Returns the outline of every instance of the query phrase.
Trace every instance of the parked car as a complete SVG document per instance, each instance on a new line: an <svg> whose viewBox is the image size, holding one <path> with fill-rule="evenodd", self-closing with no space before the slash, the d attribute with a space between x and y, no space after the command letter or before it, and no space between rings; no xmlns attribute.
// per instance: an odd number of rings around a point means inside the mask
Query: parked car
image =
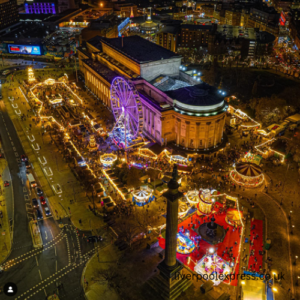
<svg viewBox="0 0 300 300"><path fill-rule="evenodd" d="M21 156L21 161L24 162L28 160L27 156L24 154L22 155Z"/></svg>
<svg viewBox="0 0 300 300"><path fill-rule="evenodd" d="M47 207L44 208L46 216L50 216L51 215L51 211L50 211L49 207L45 206Z"/></svg>
<svg viewBox="0 0 300 300"><path fill-rule="evenodd" d="M42 205L46 205L46 201L44 197L42 196L39 197L40 200Z"/></svg>
<svg viewBox="0 0 300 300"><path fill-rule="evenodd" d="M4 187L9 187L9 182L8 181L4 181Z"/></svg>
<svg viewBox="0 0 300 300"><path fill-rule="evenodd" d="M39 205L37 199L35 198L32 199L32 204L34 208L38 208Z"/></svg>
<svg viewBox="0 0 300 300"><path fill-rule="evenodd" d="M88 237L87 238L87 242L91 242L92 243L100 241L102 241L102 237L100 236L90 236Z"/></svg>
<svg viewBox="0 0 300 300"><path fill-rule="evenodd" d="M30 163L27 161L25 161L25 163L26 169L30 169L31 167L31 163Z"/></svg>
<svg viewBox="0 0 300 300"><path fill-rule="evenodd" d="M39 196L43 195L43 191L38 187L36 187L36 192L38 196Z"/></svg>
<svg viewBox="0 0 300 300"><path fill-rule="evenodd" d="M43 219L43 216L40 210L38 208L36 211L36 216L37 220Z"/></svg>

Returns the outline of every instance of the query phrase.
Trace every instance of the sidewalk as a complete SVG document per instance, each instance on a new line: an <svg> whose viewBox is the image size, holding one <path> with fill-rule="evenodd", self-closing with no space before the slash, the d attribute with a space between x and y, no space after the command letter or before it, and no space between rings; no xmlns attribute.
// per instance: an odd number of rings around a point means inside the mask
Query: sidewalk
<svg viewBox="0 0 300 300"><path fill-rule="evenodd" d="M10 252L11 248L11 242L10 237L8 209L7 204L14 204L12 203L8 203L11 202L11 190L12 188L10 180L10 187L4 187L4 185L3 181L8 179L6 177L8 168L7 166L7 162L4 158L0 158L0 175L1 173L0 182L0 188L1 186L0 195L0 211L2 211L3 218L0 218L1 229L0 242L0 266L5 259L6 259Z"/></svg>
<svg viewBox="0 0 300 300"><path fill-rule="evenodd" d="M84 286L85 294L85 298L89 300L98 300L100 294L102 300L120 300L120 297L113 287L109 286L109 282L102 278L107 276L110 271L114 266L118 256L119 256L119 252L114 245L109 245L109 246L99 251L99 260L96 252L93 256L88 262L83 272L82 277L82 285Z"/></svg>
<svg viewBox="0 0 300 300"><path fill-rule="evenodd" d="M90 203L78 181L75 177L68 165L64 160L61 154L54 144L50 144L51 138L47 131L43 137L41 134L41 123L37 124L32 124L32 130L29 130L29 125L32 121L33 113L27 111L30 109L29 104L25 100L19 89L14 90L18 86L18 82L13 82L11 87L13 91L9 91L6 87L3 96L5 102L6 108L12 120L25 152L32 164L32 168L30 172L36 175L37 182L41 187L48 200L53 216L57 221L61 218L70 217L73 225L81 230L91 230L91 227L95 228L99 228L104 225L104 221L100 218L96 216L90 211L88 207ZM30 115L26 121L21 121L16 114L12 104L23 113ZM7 96L12 96L16 99L12 102L7 99ZM36 142L42 149L33 149ZM49 172L50 167L53 174L47 177L47 171ZM56 185L60 185L60 191L55 190ZM34 137L34 142L30 142L29 138ZM82 222L79 224L80 218Z"/></svg>

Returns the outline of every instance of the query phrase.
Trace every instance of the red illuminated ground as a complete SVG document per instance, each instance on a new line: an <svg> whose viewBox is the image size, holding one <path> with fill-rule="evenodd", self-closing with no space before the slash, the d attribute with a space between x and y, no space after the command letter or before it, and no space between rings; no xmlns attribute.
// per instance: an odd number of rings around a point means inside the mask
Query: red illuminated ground
<svg viewBox="0 0 300 300"><path fill-rule="evenodd" d="M232 247L232 252L235 262L239 259L240 235L242 228L235 230L233 226L228 225L225 220L226 212L219 213L219 208L216 208L216 214L214 215L216 220L215 222L220 225L225 229L229 228L228 232L227 232L223 242L213 247L217 250L217 254L221 257L228 262L232 261L226 251ZM207 250L213 246L203 240L200 240L199 245L191 254L187 255L177 253L177 259L194 271L194 268L197 262L205 255ZM191 229L190 237L199 235L192 229L192 221L195 225L196 230L199 226L200 221L202 225L204 221L208 221L208 217L202 218L195 214L191 217L190 217L179 224L178 229L183 226L184 230ZM165 239L160 237L159 244L164 250L165 246ZM237 264L234 269L232 273L238 273L239 265ZM233 285L237 285L237 280L232 280L230 284ZM222 207L223 204L217 203L215 207ZM191 257L190 262L187 262L189 256ZM225 249L225 254L222 253Z"/></svg>

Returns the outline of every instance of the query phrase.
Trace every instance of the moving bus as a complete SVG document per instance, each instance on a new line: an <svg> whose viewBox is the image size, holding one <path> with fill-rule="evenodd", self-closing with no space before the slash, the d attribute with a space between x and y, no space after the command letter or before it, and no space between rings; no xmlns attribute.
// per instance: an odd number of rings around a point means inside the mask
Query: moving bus
<svg viewBox="0 0 300 300"><path fill-rule="evenodd" d="M29 182L30 187L32 187L32 188L37 186L37 184L34 177L30 172L28 175L27 173L27 178Z"/></svg>

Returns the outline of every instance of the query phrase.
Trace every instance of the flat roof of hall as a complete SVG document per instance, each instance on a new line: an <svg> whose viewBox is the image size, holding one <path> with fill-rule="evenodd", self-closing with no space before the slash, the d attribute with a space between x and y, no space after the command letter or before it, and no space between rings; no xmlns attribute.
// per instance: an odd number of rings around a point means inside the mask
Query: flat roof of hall
<svg viewBox="0 0 300 300"><path fill-rule="evenodd" d="M122 38L115 38L111 39L98 37L103 43L108 45L124 55L135 61L139 63L143 63L162 60L163 59L179 58L181 56L156 44L149 41L139 36L135 35L136 36L123 37L123 47L122 44Z"/></svg>

